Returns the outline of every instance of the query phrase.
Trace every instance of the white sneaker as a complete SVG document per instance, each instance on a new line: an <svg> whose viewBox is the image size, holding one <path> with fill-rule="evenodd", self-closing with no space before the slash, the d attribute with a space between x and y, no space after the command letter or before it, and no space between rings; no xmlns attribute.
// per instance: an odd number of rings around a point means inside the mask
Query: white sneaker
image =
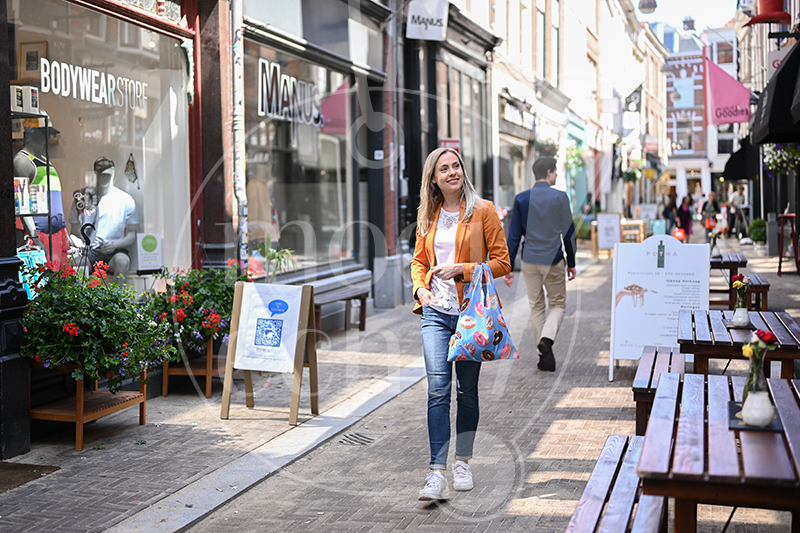
<svg viewBox="0 0 800 533"><path fill-rule="evenodd" d="M419 501L444 500L450 498L450 494L447 480L442 474L437 471L431 471L426 477L426 484L419 494Z"/></svg>
<svg viewBox="0 0 800 533"><path fill-rule="evenodd" d="M472 473L469 465L465 462L456 459L453 469L454 490L459 491L465 491L472 490L474 486Z"/></svg>

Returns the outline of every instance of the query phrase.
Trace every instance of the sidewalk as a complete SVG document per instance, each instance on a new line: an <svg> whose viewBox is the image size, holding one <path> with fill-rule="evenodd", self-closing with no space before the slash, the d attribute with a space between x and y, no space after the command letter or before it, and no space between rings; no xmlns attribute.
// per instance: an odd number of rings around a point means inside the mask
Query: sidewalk
<svg viewBox="0 0 800 533"><path fill-rule="evenodd" d="M310 417L306 380L300 408L301 426L287 426L291 375L255 375L255 410L245 409L242 382L237 380L230 420L219 420L221 388L218 382L209 401L190 388L148 402L148 425L138 427L136 410L127 410L87 426L85 451L76 453L71 430L34 443L32 452L12 461L61 466L61 470L0 495L0 531L312 531L454 531L521 530L564 531L608 433L634 433L634 406L630 387L636 362L622 361L612 384L607 379L611 261L591 262L580 253L578 279L568 284L568 310L555 348L557 373L539 373L527 324L529 312L521 275L510 289L498 284L506 318L523 358L484 365L481 381L482 416L473 464L477 488L441 506L425 506L415 498L424 478L428 455L425 422L425 386L419 322L407 306L377 313L368 319L366 332L351 331L333 334L329 350L320 350L320 417ZM788 531L788 514L739 509L729 530ZM770 307L800 307L795 274L780 277L770 293ZM699 517L703 531L720 530L731 509L702 506ZM777 258L752 260L752 269L776 272Z"/></svg>

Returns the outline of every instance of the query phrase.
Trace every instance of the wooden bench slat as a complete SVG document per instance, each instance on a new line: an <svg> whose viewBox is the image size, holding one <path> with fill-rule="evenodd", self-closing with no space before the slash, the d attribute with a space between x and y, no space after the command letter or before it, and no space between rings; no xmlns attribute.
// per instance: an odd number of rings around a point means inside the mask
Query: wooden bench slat
<svg viewBox="0 0 800 533"><path fill-rule="evenodd" d="M757 312L751 312L749 313L751 324L757 328L757 329L768 330L769 328L766 323L763 319L761 314Z"/></svg>
<svg viewBox="0 0 800 533"><path fill-rule="evenodd" d="M669 372L681 374L685 373L685 355L679 352L679 347L673 347L671 351L672 353L672 360Z"/></svg>
<svg viewBox="0 0 800 533"><path fill-rule="evenodd" d="M789 314L784 311L775 313L781 322L788 331L794 338L796 341L800 342L800 327L797 323Z"/></svg>
<svg viewBox="0 0 800 533"><path fill-rule="evenodd" d="M705 397L704 376L697 374L686 374L684 378L680 407L679 424L674 448L673 473L677 476L702 479L705 464L703 451L705 447L704 419L705 415Z"/></svg>
<svg viewBox="0 0 800 533"><path fill-rule="evenodd" d="M712 452L708 454L708 465L709 479L716 480L732 481L741 477L735 433L729 429L729 410L728 403L731 397L727 376L718 375L708 375L708 449Z"/></svg>
<svg viewBox="0 0 800 533"><path fill-rule="evenodd" d="M782 433L776 432L746 431L739 431L744 478L749 482L765 480L776 483L794 484L795 480L794 471L783 443Z"/></svg>
<svg viewBox="0 0 800 533"><path fill-rule="evenodd" d="M709 329L709 323L707 313L702 310L696 310L694 317L694 334L697 344L713 344L711 333ZM691 315L691 311L687 309L687 313Z"/></svg>
<svg viewBox="0 0 800 533"><path fill-rule="evenodd" d="M709 311L709 318L714 340L714 344L731 345L732 341L727 328L723 322L723 316L720 311L714 310L716 311Z"/></svg>
<svg viewBox="0 0 800 533"><path fill-rule="evenodd" d="M647 428L646 438L642 451L638 471L652 473L654 477L665 477L669 471L670 461L670 448L665 446L657 446L655 442L671 441L676 410L680 378L679 374L668 374L661 377L660 386L657 391Z"/></svg>
<svg viewBox="0 0 800 533"><path fill-rule="evenodd" d="M692 323L692 317L691 310L680 310L679 314L678 331L678 343L690 343L694 341L694 337Z"/></svg>
<svg viewBox="0 0 800 533"><path fill-rule="evenodd" d="M652 376L653 363L656 352L656 346L645 346L637 370L632 387L635 392L649 389Z"/></svg>
<svg viewBox="0 0 800 533"><path fill-rule="evenodd" d="M783 426L787 444L791 454L791 459L797 472L800 473L800 408L796 400L796 395L800 396L800 380L794 380L794 390L787 381L782 379L778 380L770 379L768 382L781 422Z"/></svg>
<svg viewBox="0 0 800 533"><path fill-rule="evenodd" d="M752 331L748 328L746 329L734 328L729 330L732 342L735 344L743 344L749 341L752 335ZM734 312L730 310L724 311L724 316L726 320L732 320ZM747 314L758 316L756 311L751 311ZM751 317L751 323L752 321L752 315Z"/></svg>
<svg viewBox="0 0 800 533"><path fill-rule="evenodd" d="M786 348L784 347L793 348L791 347L798 348L798 343L784 326L782 322L778 319L776 315L767 313L762 315L762 317L777 338L781 348Z"/></svg>
<svg viewBox="0 0 800 533"><path fill-rule="evenodd" d="M738 252L737 254L736 252L737 260L742 263L743 263L742 268L746 267L747 262L746 255L745 257L744 253Z"/></svg>
<svg viewBox="0 0 800 533"><path fill-rule="evenodd" d="M315 294L314 302L317 306L344 300L347 299L356 299L369 294L369 288L354 288L347 287L328 291L318 295Z"/></svg>
<svg viewBox="0 0 800 533"><path fill-rule="evenodd" d="M741 403L742 402L744 386L746 382L746 376L731 376L731 379L734 397L734 401Z"/></svg>
<svg viewBox="0 0 800 533"><path fill-rule="evenodd" d="M638 503L635 517L631 533L651 533L660 529L661 523L665 512L666 498L662 496L646 495L642 495Z"/></svg>
<svg viewBox="0 0 800 533"><path fill-rule="evenodd" d="M660 378L663 373L668 373L670 362L670 349L668 348L660 347L656 358L651 385L652 388L657 388Z"/></svg>
<svg viewBox="0 0 800 533"><path fill-rule="evenodd" d="M636 471L641 452L641 446L645 437L635 436L630 438L626 453L612 490L605 512L596 533L607 533L626 532L638 492L640 481Z"/></svg>
<svg viewBox="0 0 800 533"><path fill-rule="evenodd" d="M583 492L566 530L568 532L579 532L594 531L607 498L618 469L628 440L627 436L617 435L610 435L606 442Z"/></svg>

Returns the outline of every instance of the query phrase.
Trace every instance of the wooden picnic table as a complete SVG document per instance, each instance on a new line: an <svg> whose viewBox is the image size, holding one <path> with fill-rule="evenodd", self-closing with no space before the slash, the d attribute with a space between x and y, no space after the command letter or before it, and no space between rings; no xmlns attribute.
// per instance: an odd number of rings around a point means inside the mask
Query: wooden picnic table
<svg viewBox="0 0 800 533"><path fill-rule="evenodd" d="M678 332L678 341L681 353L694 355L694 372L700 374L708 374L708 362L709 358L732 359L744 359L740 348L752 338L752 330L735 328L726 325L722 319L731 320L733 316L733 311L681 310L679 315ZM778 347L773 351L769 351L765 357L766 361L781 361L781 378L793 378L793 361L800 358L800 327L794 319L785 312L749 311L750 321L758 329L773 331L778 340ZM769 374L769 365L765 365L765 373Z"/></svg>
<svg viewBox="0 0 800 533"><path fill-rule="evenodd" d="M719 293L723 293L727 295L727 299L710 300L710 305L721 305L733 309L736 302L736 292L732 285L731 277L738 273L738 269L747 267L747 259L743 253L722 253L720 257L710 259L710 270L728 271L722 275L726 278L727 289L710 289L710 292Z"/></svg>
<svg viewBox="0 0 800 533"><path fill-rule="evenodd" d="M734 376L685 374L663 374L658 386L643 445L637 471L642 481L642 493L674 498L674 529L676 533L695 532L697 524L697 504L705 504L792 511L792 533L800 532L800 482L797 474L800 470L800 380L768 379L768 386L784 429L777 431L729 430L729 400L741 402L745 376Z"/></svg>

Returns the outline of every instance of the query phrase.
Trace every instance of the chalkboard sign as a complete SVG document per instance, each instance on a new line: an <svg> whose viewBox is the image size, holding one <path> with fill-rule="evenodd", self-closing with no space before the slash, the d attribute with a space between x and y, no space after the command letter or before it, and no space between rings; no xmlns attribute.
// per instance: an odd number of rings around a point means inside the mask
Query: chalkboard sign
<svg viewBox="0 0 800 533"><path fill-rule="evenodd" d="M313 295L313 287L236 282L223 390L221 418L228 419L234 370L243 370L245 375L246 405L250 408L254 407L251 371L292 372L294 376L289 422L296 426L303 369L309 367L312 414L318 414L318 399L316 349L316 337Z"/></svg>

